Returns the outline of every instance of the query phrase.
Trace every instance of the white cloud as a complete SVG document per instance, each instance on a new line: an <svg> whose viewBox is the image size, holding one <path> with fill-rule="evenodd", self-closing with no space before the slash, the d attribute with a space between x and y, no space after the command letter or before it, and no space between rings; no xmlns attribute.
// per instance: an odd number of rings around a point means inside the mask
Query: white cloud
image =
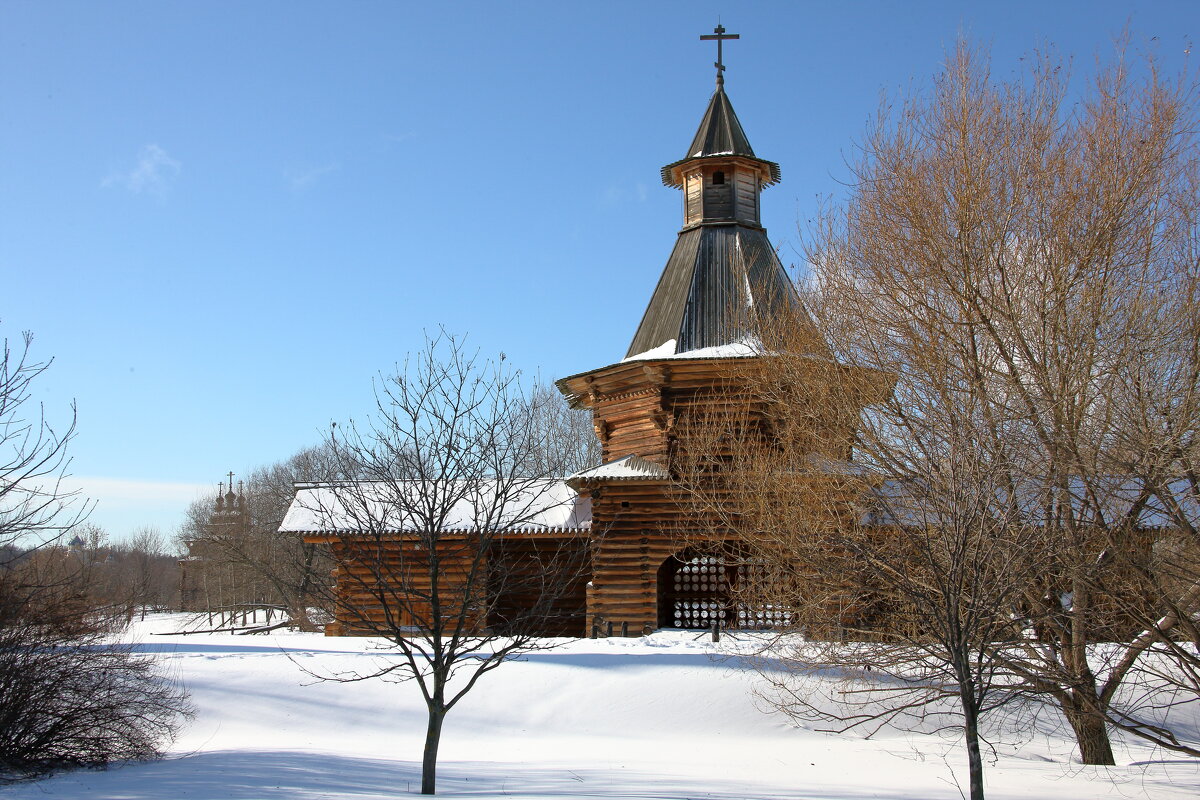
<svg viewBox="0 0 1200 800"><path fill-rule="evenodd" d="M148 144L141 149L136 164L128 171L118 171L111 174L101 183L105 187L123 187L136 194L151 194L161 196L167 189L171 181L181 172L182 166L180 162L169 155L163 148L156 144Z"/></svg>
<svg viewBox="0 0 1200 800"><path fill-rule="evenodd" d="M324 176L340 171L340 164L336 162L327 164L313 167L299 168L284 168L283 174L292 190L303 190Z"/></svg>
<svg viewBox="0 0 1200 800"><path fill-rule="evenodd" d="M391 144L397 144L404 143L416 137L415 131L409 131L398 134L394 134L386 133L382 134L384 141Z"/></svg>
<svg viewBox="0 0 1200 800"><path fill-rule="evenodd" d="M78 489L82 495L100 500L111 507L130 508L166 503L180 505L181 509L194 500L206 493L215 495L215 488L210 484L156 481L149 480L80 476L70 476L63 482L71 489Z"/></svg>
<svg viewBox="0 0 1200 800"><path fill-rule="evenodd" d="M631 183L625 182L615 182L609 184L603 189L600 199L601 205L608 207L626 205L633 203L646 203L649 194L647 185L642 182Z"/></svg>
<svg viewBox="0 0 1200 800"><path fill-rule="evenodd" d="M46 479L36 482L33 487L46 491L54 491L60 495L77 492L70 508L57 522L64 523L75 512L88 509L87 522L101 526L116 542L122 540L139 527L150 525L171 535L184 520L188 505L199 499L213 499L216 494L215 484L161 481L131 478L121 478L69 475L56 488L53 481Z"/></svg>

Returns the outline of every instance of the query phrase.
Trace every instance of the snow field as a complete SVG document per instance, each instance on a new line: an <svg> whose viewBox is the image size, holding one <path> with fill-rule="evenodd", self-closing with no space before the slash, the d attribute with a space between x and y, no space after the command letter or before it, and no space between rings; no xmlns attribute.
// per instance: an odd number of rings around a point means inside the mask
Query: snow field
<svg viewBox="0 0 1200 800"><path fill-rule="evenodd" d="M955 780L967 780L960 741L888 729L871 738L820 733L763 711L755 672L690 633L665 632L637 639L565 640L561 649L528 655L487 675L447 717L440 754L439 796L482 798L545 798L562 797L682 800L686 798L832 800L859 798L959 798ZM284 632L253 636L225 634L161 635L185 624L180 615L158 615L139 626L129 635L187 685L197 712L163 761L74 773L0 789L5 797L220 800L350 798L361 800L417 794L426 715L416 687L375 680L352 683L319 682L305 671L326 675L361 668L380 658L373 640ZM1075 765L1071 741L1052 729L1040 732L1021 719L994 737L999 757L986 770L988 798L1190 798L1200 794L1200 765L1132 743L1120 746L1115 769Z"/></svg>

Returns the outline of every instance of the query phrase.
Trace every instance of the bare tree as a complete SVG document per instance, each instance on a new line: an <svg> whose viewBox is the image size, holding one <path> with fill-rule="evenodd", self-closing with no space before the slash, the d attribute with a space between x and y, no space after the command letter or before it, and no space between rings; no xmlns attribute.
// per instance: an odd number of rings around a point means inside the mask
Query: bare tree
<svg viewBox="0 0 1200 800"><path fill-rule="evenodd" d="M528 414L532 417L530 424L534 432L542 438L541 445L535 449L534 460L530 470L537 474L565 477L588 468L599 465L601 461L601 446L593 425L592 414L586 409L571 408L563 394L551 383L536 383L528 393Z"/></svg>
<svg viewBox="0 0 1200 800"><path fill-rule="evenodd" d="M0 358L0 723L0 777L38 773L58 767L91 764L152 755L164 739L169 739L188 710L185 695L154 671L152 661L110 641L122 618L97 608L88 595L86 562L60 543L88 511L75 494L65 489L66 447L74 431L74 418L65 428L55 429L31 400L33 383L50 365L29 359L30 336L26 333L21 351L14 353L6 340Z"/></svg>
<svg viewBox="0 0 1200 800"><path fill-rule="evenodd" d="M331 546L338 582L331 597L342 632L377 635L388 641L388 653L374 670L327 677L342 680L384 677L415 682L427 706L428 724L422 766L422 793L435 793L437 756L445 716L485 675L516 654L554 645L543 636L581 632L588 548L575 492L546 474L564 461L546 450L546 437L516 374L502 362L485 361L466 350L461 342L443 332L376 386L376 416L368 423L333 427L328 444L340 457L346 480L301 488L285 522L285 530L305 530Z"/></svg>
<svg viewBox="0 0 1200 800"><path fill-rule="evenodd" d="M1194 142L1177 157L1178 187L1167 199L1169 212L1164 219L1175 231L1161 244L1176 268L1154 272L1147 280L1163 282L1147 296L1143 319L1154 335L1144 337L1140 354L1119 373L1111 388L1112 441L1109 454L1114 473L1123 476L1118 491L1128 503L1145 504L1143 531L1117 525L1107 531L1112 544L1105 553L1121 564L1127 582L1117 590L1154 602L1128 605L1133 627L1141 631L1123 654L1122 665L1128 668L1125 693L1137 697L1135 715L1118 706L1109 710L1109 724L1178 752L1200 757L1200 740L1178 737L1169 724L1170 711L1180 702L1200 699L1200 632L1196 612L1200 604L1200 474L1197 470L1197 422L1200 418L1200 261L1200 167ZM1184 119L1195 119L1189 108L1183 112Z"/></svg>
<svg viewBox="0 0 1200 800"><path fill-rule="evenodd" d="M132 595L132 606L144 620L147 608L162 608L171 594L170 584L176 581L174 560L168 557L165 537L160 530L152 526L142 526L133 532L122 554L127 567L125 571Z"/></svg>
<svg viewBox="0 0 1200 800"><path fill-rule="evenodd" d="M674 467L688 494L688 519L708 521L707 546L725 539L724 563L735 567L728 581L733 625L774 629L763 650L762 673L779 708L793 717L821 722L836 732L862 728L873 733L886 722L935 732L953 727L963 734L968 756L970 797L982 800L984 715L1010 698L1007 678L980 643L1007 640L1013 633L1009 609L1019 600L1037 532L1010 528L998 471L976 450L963 408L934 393L919 409L904 406L912 421L937 422L943 428L936 440L896 441L889 469L849 461L851 444L862 406L886 404L895 378L876 370L851 367L810 352L811 324L802 318L774 321L772 351L741 371L740 392L729 396L718 417L686 420Z"/></svg>
<svg viewBox="0 0 1200 800"><path fill-rule="evenodd" d="M31 397L31 386L50 366L50 361L40 362L31 360L29 350L33 336L26 331L19 351L14 351L6 337L0 357L0 502L0 544L29 547L55 540L86 516L87 508L76 493L64 487L63 479L67 463L66 448L75 431L75 415L73 407L69 423L57 428L47 419L41 407L34 409Z"/></svg>
<svg viewBox="0 0 1200 800"><path fill-rule="evenodd" d="M763 368L749 373L751 408L761 410L767 435L697 422L702 444L683 449L682 473L695 501L748 544L746 602L769 608L815 639L877 640L870 645L810 644L799 654L807 663L856 668L853 700L890 701L856 706L839 717L841 724L869 723L955 695L970 754L972 798L984 792L975 727L992 704L1025 697L1059 709L1074 733L1084 763L1114 763L1108 730L1114 726L1184 752L1193 752L1171 729L1164 675L1194 698L1193 621L1200 608L1195 484L1187 480L1197 427L1197 186L1194 90L1186 78L1166 82L1148 62L1139 81L1121 53L1079 103L1068 105L1065 73L1052 58L1031 58L1028 73L1010 84L992 81L985 59L960 42L930 95L911 97L895 111L885 104L862 145L846 205L826 210L808 246L812 276L804 294L809 316L765 327ZM790 710L815 714L821 706L791 696ZM870 391L881 374L895 382L891 394ZM867 670L888 674L891 681L857 680Z"/></svg>
<svg viewBox="0 0 1200 800"><path fill-rule="evenodd" d="M113 543L104 529L90 522L82 522L71 529L69 546L63 549L61 540L53 551L56 558L65 559L75 566L70 582L86 595L88 606L95 611L122 616L127 620L149 608L161 609L169 606L176 593L177 583L177 557L167 552L162 534L155 528L148 526L137 529L128 541Z"/></svg>
<svg viewBox="0 0 1200 800"><path fill-rule="evenodd" d="M1139 80L1122 51L1077 104L1068 104L1065 71L1051 58L1032 58L1028 73L1010 84L991 80L985 60L960 43L930 96L910 99L893 118L885 110L866 136L847 206L827 213L810 249L815 291L811 304L835 357L845 363L871 366L898 376L896 393L863 416L855 453L867 468L903 481L929 507L923 490L941 469L967 487L985 465L974 504L1004 536L1020 541L1036 529L1038 553L1018 601L1009 605L1014 630L1003 645L977 643L1019 688L1054 703L1073 729L1084 763L1113 763L1108 726L1153 734L1119 692L1152 642L1164 643L1198 609L1195 573L1176 583L1179 614L1168 615L1160 597L1141 593L1134 569L1153 547L1145 512L1155 498L1170 505L1180 439L1195 431L1197 165L1195 91L1186 76L1167 82L1148 59ZM1172 373L1151 392L1145 382L1154 368ZM1170 523L1185 530L1196 504ZM1148 618L1157 621L1147 636L1138 635Z"/></svg>
<svg viewBox="0 0 1200 800"><path fill-rule="evenodd" d="M171 740L191 711L185 692L158 672L152 657L136 653L132 645L112 641L128 619L123 609L95 606L88 583L88 568L76 553L58 545L49 545L32 552L0 573L0 779L36 775L62 768L103 765L115 761L150 758L158 754L163 742Z"/></svg>

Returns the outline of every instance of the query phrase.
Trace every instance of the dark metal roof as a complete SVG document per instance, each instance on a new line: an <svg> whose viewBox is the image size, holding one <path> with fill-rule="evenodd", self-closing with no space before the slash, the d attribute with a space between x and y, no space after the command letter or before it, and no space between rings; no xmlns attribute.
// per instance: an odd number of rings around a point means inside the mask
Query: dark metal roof
<svg viewBox="0 0 1200 800"><path fill-rule="evenodd" d="M739 155L755 157L754 152L722 86L718 85L685 158L692 158L716 155Z"/></svg>
<svg viewBox="0 0 1200 800"><path fill-rule="evenodd" d="M628 351L627 357L648 351L674 339L676 353L735 343L753 332L751 322L756 315L771 317L782 311L800 305L795 290L763 230L735 224L697 226L681 232Z"/></svg>
<svg viewBox="0 0 1200 800"><path fill-rule="evenodd" d="M777 183L780 179L780 169L778 164L757 158L724 89L722 84L718 84L691 145L685 157L662 168L662 179L668 185L677 185L671 174L673 168L691 159L725 156L740 156L754 159L766 165L770 172L770 180L764 184Z"/></svg>

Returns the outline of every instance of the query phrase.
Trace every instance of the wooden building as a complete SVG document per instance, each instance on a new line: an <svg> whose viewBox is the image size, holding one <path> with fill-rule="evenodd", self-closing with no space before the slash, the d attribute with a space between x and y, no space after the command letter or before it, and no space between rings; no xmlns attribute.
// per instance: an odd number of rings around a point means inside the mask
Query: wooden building
<svg viewBox="0 0 1200 800"><path fill-rule="evenodd" d="M672 473L681 421L699 413L722 414L744 371L760 359L751 319L797 307L798 297L761 224L761 192L781 180L780 166L756 155L725 91L722 65L718 62L716 89L684 157L661 168L663 184L684 192L683 224L671 254L623 359L561 379L557 385L575 407L590 409L602 447L602 464L565 479L580 499L572 508L590 508L590 520L572 519L570 526L545 533L590 537L591 580L578 588L586 614L570 627L577 636L596 629L638 635L663 627L707 629L714 624L734 628L747 622L746 612L731 606L729 589L738 569L711 551L689 549L690 533L710 527L705 520L687 521ZM329 531L297 509L283 525L309 541L330 543L336 558L349 532ZM524 527L512 535L536 541L537 530ZM334 631L354 632L347 620L340 620ZM404 547L403 532L397 532L397 547ZM826 454L844 459L848 452ZM849 444L851 431L839 438Z"/></svg>
<svg viewBox="0 0 1200 800"><path fill-rule="evenodd" d="M746 412L746 404L729 404L741 379L761 358L753 329L754 320L798 305L797 295L761 224L761 192L781 179L780 165L756 156L725 91L720 70L716 88L685 157L662 168L662 183L684 192L683 227L623 361L563 378L556 384L575 406L591 409L602 447L603 465L570 477L569 482L592 500L593 574L587 597L588 623L641 634L661 627L696 628L747 626L749 613L732 605L729 588L739 569L719 554L736 547L736 542L714 542L711 549L688 548L688 544L711 535L709 520L686 520L685 503L673 481L673 464L685 419Z"/></svg>

